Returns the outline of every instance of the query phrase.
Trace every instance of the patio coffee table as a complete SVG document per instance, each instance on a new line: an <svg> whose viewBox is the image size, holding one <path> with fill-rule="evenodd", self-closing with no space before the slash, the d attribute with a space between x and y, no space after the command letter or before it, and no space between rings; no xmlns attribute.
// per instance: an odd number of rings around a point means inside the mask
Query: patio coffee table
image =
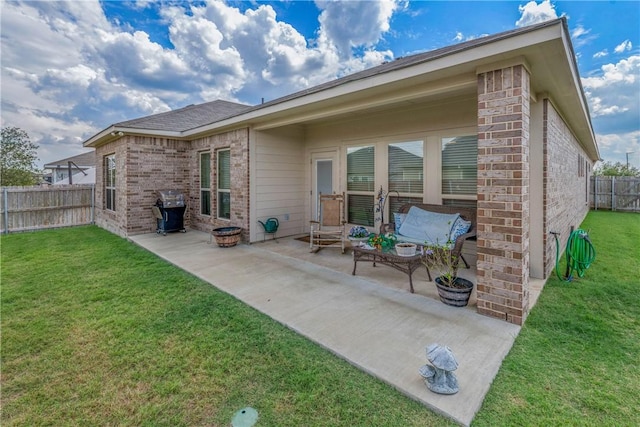
<svg viewBox="0 0 640 427"><path fill-rule="evenodd" d="M356 274L357 261L372 262L374 267L377 263L391 267L404 273L409 276L410 292L414 293L412 278L413 272L423 265L423 260L424 256L419 250L414 256L401 256L397 254L395 248L384 250L368 249L361 246L355 246L353 249L354 266L352 275ZM430 282L431 276L428 268L425 266Z"/></svg>

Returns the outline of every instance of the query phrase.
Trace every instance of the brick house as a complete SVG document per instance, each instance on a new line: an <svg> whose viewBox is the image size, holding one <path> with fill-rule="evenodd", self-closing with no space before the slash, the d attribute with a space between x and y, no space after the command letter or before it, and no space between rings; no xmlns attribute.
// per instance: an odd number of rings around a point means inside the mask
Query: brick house
<svg viewBox="0 0 640 427"><path fill-rule="evenodd" d="M478 312L521 325L529 311L529 277L545 279L553 269L555 249L550 231L560 232L566 243L570 227L579 225L588 211L588 182L592 167L599 155L565 19L561 19L493 35L424 53L402 58L256 106L216 101L111 125L83 144L96 149L98 164L96 188L96 222L101 226L123 236L155 231L155 220L150 211L159 189L179 188L188 195L187 226L206 231L217 225L241 225L245 243L263 240L263 230L257 221L276 216L280 222L279 237L304 233L316 211L317 192L347 192L348 222L376 228L375 218L370 213L378 189L398 191L401 197L390 197L385 218L404 200L477 207L478 235L476 245L468 245L477 268Z"/></svg>

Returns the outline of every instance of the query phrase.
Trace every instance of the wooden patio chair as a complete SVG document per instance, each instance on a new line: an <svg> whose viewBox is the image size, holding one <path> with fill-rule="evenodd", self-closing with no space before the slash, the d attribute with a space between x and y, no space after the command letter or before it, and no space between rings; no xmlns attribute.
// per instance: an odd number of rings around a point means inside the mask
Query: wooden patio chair
<svg viewBox="0 0 640 427"><path fill-rule="evenodd" d="M316 252L325 247L340 247L344 255L345 249L346 231L345 208L345 195L344 192L340 194L319 194L318 212L317 221L310 221L310 252Z"/></svg>

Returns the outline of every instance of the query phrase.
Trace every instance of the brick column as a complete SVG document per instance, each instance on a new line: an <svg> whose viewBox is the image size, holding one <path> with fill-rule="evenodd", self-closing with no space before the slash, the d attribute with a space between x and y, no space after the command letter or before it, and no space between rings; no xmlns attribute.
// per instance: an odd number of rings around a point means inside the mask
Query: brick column
<svg viewBox="0 0 640 427"><path fill-rule="evenodd" d="M477 297L478 313L498 318L521 326L528 312L529 294L529 121L530 77L527 69L522 64L478 74L478 178Z"/></svg>

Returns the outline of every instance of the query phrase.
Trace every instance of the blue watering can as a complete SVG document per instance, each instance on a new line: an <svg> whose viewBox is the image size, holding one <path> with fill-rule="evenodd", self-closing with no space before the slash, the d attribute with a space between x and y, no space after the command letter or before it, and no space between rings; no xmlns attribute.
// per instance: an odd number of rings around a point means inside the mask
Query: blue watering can
<svg viewBox="0 0 640 427"><path fill-rule="evenodd" d="M268 218L265 223L259 220L258 221L263 227L266 233L273 233L277 232L279 224L279 222L277 218Z"/></svg>

